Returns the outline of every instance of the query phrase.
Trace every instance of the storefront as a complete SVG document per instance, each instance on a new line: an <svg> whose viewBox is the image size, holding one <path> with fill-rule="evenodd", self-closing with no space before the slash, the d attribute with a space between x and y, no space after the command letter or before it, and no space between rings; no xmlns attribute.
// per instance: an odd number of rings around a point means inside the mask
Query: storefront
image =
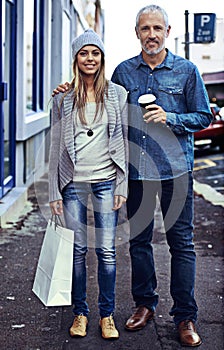
<svg viewBox="0 0 224 350"><path fill-rule="evenodd" d="M71 43L75 36L80 34L90 26L103 36L103 27L104 23L99 0L20 0L0 0L1 13L0 18L0 140L0 228L10 217L10 208L14 214L19 208L15 203L19 203L20 208L24 206L28 187L46 173L48 160L51 101L51 91L60 83L71 79L72 70Z"/></svg>

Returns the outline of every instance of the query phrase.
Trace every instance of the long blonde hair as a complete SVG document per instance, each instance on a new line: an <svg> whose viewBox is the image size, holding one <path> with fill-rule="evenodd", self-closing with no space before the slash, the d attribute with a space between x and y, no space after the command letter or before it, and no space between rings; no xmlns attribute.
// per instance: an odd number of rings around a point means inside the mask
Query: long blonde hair
<svg viewBox="0 0 224 350"><path fill-rule="evenodd" d="M87 102L87 87L83 77L82 71L78 68L77 55L73 62L73 71L74 77L71 83L71 87L74 91L74 98L73 109L75 106L78 110L78 115L80 120L82 124L86 125L87 123L85 116L85 106ZM105 77L105 64L104 55L101 51L102 58L101 59L101 64L99 69L96 73L94 79L94 91L96 106L94 121L95 121L99 112L100 112L100 117L102 116L105 105L104 98L104 94L108 92L108 81Z"/></svg>

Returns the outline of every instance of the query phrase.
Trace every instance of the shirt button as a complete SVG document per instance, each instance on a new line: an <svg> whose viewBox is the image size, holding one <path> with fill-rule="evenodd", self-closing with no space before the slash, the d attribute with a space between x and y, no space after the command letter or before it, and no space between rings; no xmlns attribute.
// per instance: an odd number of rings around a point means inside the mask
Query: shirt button
<svg viewBox="0 0 224 350"><path fill-rule="evenodd" d="M147 138L145 137L147 136L143 135L143 139Z"/></svg>
<svg viewBox="0 0 224 350"><path fill-rule="evenodd" d="M143 155L146 153L142 152L140 153Z"/></svg>

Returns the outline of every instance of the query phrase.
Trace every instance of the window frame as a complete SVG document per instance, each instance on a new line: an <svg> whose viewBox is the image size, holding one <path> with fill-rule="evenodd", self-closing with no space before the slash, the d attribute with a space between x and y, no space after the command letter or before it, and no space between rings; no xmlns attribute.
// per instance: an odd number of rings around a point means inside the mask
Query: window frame
<svg viewBox="0 0 224 350"><path fill-rule="evenodd" d="M17 85L17 122L16 139L20 141L26 140L44 130L50 126L50 120L48 108L48 104L50 99L50 74L49 74L51 54L50 48L51 28L51 0L34 0L34 21L32 63L32 109L27 113L26 106L26 83L23 78L26 74L26 54L25 39L24 16L24 2L19 6L18 11L17 33L18 37L24 39L18 41L17 56L18 56L17 65L17 70L18 74Z"/></svg>

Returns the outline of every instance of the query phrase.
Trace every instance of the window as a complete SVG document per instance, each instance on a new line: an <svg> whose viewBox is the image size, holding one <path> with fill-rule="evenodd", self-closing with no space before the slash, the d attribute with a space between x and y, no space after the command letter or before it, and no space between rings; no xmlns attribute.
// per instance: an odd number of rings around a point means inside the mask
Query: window
<svg viewBox="0 0 224 350"><path fill-rule="evenodd" d="M15 27L16 9L13 1L3 1L1 5L1 12L0 17L2 22L2 26L0 29L0 104L0 199L15 185L15 106L16 102L15 97L15 89L16 73L15 69L16 65L16 29Z"/></svg>
<svg viewBox="0 0 224 350"><path fill-rule="evenodd" d="M24 29L25 51L25 70L26 82L25 86L26 92L25 91L26 101L26 113L31 114L38 111L43 110L43 106L44 66L44 32L44 5L43 0L24 0Z"/></svg>
<svg viewBox="0 0 224 350"><path fill-rule="evenodd" d="M17 2L17 35L18 39L16 56L18 69L17 71L16 90L17 104L16 123L20 126L16 128L16 140L21 141L26 140L49 127L49 113L47 104L49 99L50 83L51 39L51 0L25 0Z"/></svg>

